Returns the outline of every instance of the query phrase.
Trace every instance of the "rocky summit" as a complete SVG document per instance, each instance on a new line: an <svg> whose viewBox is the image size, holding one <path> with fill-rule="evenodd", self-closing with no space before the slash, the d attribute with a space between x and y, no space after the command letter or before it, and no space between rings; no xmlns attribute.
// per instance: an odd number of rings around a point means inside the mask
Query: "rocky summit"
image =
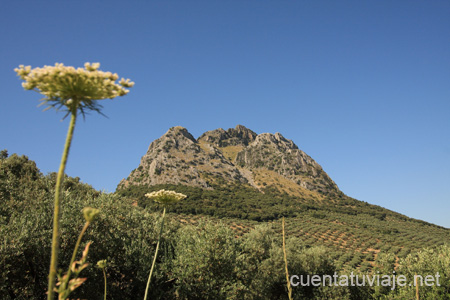
<svg viewBox="0 0 450 300"><path fill-rule="evenodd" d="M131 172L128 178L122 180L118 185L118 189L125 188L134 185L179 184L209 189L213 189L216 184L235 185L247 185L262 191L270 187L291 195L304 195L311 192L324 195L339 192L338 187L317 162L297 147L293 141L285 138L279 133L264 133L258 134L240 124L235 127L225 130L221 128L206 132L196 139L189 133L187 129L179 126L170 128L163 136L151 143L146 153L141 159L139 166Z"/></svg>

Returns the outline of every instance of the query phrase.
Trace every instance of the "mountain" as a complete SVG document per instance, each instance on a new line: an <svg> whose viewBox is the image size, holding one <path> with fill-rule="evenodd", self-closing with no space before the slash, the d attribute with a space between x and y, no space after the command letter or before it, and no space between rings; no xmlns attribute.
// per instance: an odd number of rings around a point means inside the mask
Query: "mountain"
<svg viewBox="0 0 450 300"><path fill-rule="evenodd" d="M209 189L213 189L214 184L220 181L230 184L243 184L261 190L271 187L291 195L305 195L312 191L323 195L339 193L338 187L317 162L297 147L293 141L285 138L279 133L266 133L258 134L240 124L235 127L225 130L221 128L206 132L196 139L183 127L172 127L160 138L151 143L146 154L142 157L139 166L125 179L120 182L118 189L125 188L132 185L180 184Z"/></svg>
<svg viewBox="0 0 450 300"><path fill-rule="evenodd" d="M279 133L256 133L241 125L225 130L221 128L205 132L196 140L184 127L172 127L161 137L151 143L146 153L141 159L139 166L119 183L116 193L147 209L159 211L161 207L144 196L148 192L163 189L170 189L188 195L186 199L166 209L182 222L195 223L200 219L225 222L239 234L243 234L261 222L268 222L279 225L281 216L286 218L286 234L310 246L326 246L339 265L364 270L374 266L379 253L391 253L396 261L424 247L436 247L450 241L450 230L419 220L413 219L396 212L352 198L344 194L316 161L298 148L296 144Z"/></svg>

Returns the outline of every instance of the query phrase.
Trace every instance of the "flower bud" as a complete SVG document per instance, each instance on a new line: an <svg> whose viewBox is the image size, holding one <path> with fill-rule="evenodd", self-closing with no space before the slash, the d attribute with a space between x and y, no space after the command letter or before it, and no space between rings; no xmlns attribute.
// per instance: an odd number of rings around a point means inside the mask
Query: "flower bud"
<svg viewBox="0 0 450 300"><path fill-rule="evenodd" d="M100 212L98 209L89 207L85 207L83 210L83 214L85 219L87 222L91 222L97 217Z"/></svg>
<svg viewBox="0 0 450 300"><path fill-rule="evenodd" d="M102 269L106 268L107 264L107 260L101 260L97 262L97 267L101 268Z"/></svg>

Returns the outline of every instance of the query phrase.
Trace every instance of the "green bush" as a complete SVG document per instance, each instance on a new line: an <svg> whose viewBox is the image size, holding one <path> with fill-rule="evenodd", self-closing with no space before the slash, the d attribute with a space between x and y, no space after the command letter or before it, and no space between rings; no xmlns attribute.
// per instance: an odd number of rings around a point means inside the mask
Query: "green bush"
<svg viewBox="0 0 450 300"><path fill-rule="evenodd" d="M243 287L238 278L238 272L237 263L240 253L239 244L233 232L228 227L223 224L199 223L198 226L185 226L179 230L177 242L175 248L175 255L170 272L176 280L175 285L175 295L181 299L241 299L238 296Z"/></svg>
<svg viewBox="0 0 450 300"><path fill-rule="evenodd" d="M409 254L406 258L400 260L397 272L398 275L402 274L406 276L408 281L406 282L414 282L414 274L421 275L425 280L425 276L432 276L436 279L437 272L440 276L439 281L440 286L437 285L435 280L432 286L421 285L419 288L420 299L450 299L450 245L446 244L435 249L427 248L413 254ZM407 285L403 287L397 287L391 299L398 299L413 298L415 295L415 287Z"/></svg>
<svg viewBox="0 0 450 300"><path fill-rule="evenodd" d="M84 219L81 212L85 206L95 207L101 210L100 216L89 228L83 240L83 245L90 241L94 241L89 251L88 262L92 265L103 258L108 260L107 272L110 292L120 299L132 299L144 293L145 284L152 261L152 253L155 248L158 231L159 214L150 213L139 207L133 206L133 201L113 194L101 194L88 185L79 182L79 178L66 177L63 187L63 205L61 224L61 246L59 264L64 270L69 262L78 235L84 223ZM52 225L54 183L55 177L53 173L43 177L33 162L24 156L20 157L14 154L1 162L0 168L0 196L2 216L0 226L0 234L3 240L0 246L1 269L0 274L0 299L43 299L46 294ZM92 266L82 271L81 276L89 278L71 297L97 299L103 295L103 282L102 273ZM159 262L161 267L173 258L173 242L178 223L167 221L164 236L167 241L163 241ZM157 296L165 292L167 278L161 273L155 278L155 283L158 287L152 295Z"/></svg>

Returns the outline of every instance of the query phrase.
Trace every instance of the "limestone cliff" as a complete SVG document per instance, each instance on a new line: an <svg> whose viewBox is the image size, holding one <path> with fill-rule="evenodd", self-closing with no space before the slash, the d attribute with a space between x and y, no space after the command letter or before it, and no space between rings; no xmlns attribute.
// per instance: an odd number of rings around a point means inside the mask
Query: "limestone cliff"
<svg viewBox="0 0 450 300"><path fill-rule="evenodd" d="M312 191L326 194L339 191L336 185L317 162L297 147L294 142L285 138L279 133L263 133L258 135L251 130L241 125L225 130L221 128L203 133L197 140L183 127L172 127L160 138L151 143L146 154L142 157L139 166L125 179L120 182L118 189L132 185L183 184L210 189L216 184L244 184L252 186L260 190L270 186L289 194L302 194L306 191Z"/></svg>

